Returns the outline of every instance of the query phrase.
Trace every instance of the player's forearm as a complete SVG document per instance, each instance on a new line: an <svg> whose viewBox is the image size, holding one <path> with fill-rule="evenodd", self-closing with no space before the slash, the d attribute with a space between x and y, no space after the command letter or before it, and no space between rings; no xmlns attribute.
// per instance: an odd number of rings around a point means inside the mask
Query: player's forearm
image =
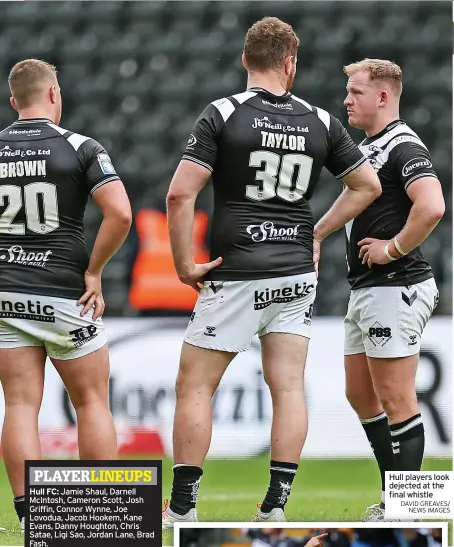
<svg viewBox="0 0 454 547"><path fill-rule="evenodd" d="M435 228L444 214L444 207L433 208L430 204L414 203L411 209L406 223L403 229L395 236L401 249L407 254L424 242ZM395 257L399 257L402 255L395 248L394 241L389 248L391 255Z"/></svg>
<svg viewBox="0 0 454 547"><path fill-rule="evenodd" d="M127 215L123 216L115 215L104 217L98 232L93 248L87 270L93 274L100 274L106 264L118 250L120 248L127 236L131 225L131 218Z"/></svg>
<svg viewBox="0 0 454 547"><path fill-rule="evenodd" d="M190 271L193 264L192 241L192 236L194 220L194 213L195 199L191 197L176 197L168 196L167 201L167 214L169 234L171 247L175 268L180 277L185 275Z"/></svg>
<svg viewBox="0 0 454 547"><path fill-rule="evenodd" d="M359 190L353 190L349 188L345 188L329 210L317 223L314 229L314 238L320 242L329 235L343 227L348 222L357 216L371 204L377 196L377 194L374 188L366 188Z"/></svg>

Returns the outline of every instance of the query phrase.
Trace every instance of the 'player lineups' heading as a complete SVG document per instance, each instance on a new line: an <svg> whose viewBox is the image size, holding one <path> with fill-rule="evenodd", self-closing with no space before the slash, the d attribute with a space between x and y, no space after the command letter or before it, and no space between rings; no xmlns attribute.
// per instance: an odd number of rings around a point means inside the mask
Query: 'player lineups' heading
<svg viewBox="0 0 454 547"><path fill-rule="evenodd" d="M70 484L76 483L83 484L103 483L104 484L122 484L126 483L145 484L157 484L156 467L152 468L147 468L100 468L96 469L78 468L71 468L67 469L63 468L38 469L34 468L30 468L30 484L33 485L47 483Z"/></svg>

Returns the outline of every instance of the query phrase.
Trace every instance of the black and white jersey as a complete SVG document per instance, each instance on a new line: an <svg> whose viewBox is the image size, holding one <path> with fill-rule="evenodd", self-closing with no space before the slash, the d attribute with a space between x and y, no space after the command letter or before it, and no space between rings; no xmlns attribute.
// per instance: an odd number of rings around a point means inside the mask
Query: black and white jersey
<svg viewBox="0 0 454 547"><path fill-rule="evenodd" d="M0 291L6 291L78 299L84 292L84 275L89 259L84 240L83 227L83 218L88 196L105 183L119 178L105 149L93 139L66 130L45 119L19 120L0 132Z"/></svg>
<svg viewBox="0 0 454 547"><path fill-rule="evenodd" d="M347 259L349 268L348 279L353 289L382 285L395 286L404 286L419 283L433 276L430 266L424 259L420 250L416 248L406 256L385 265L373 265L371 269L366 265L362 265L357 243L367 237L389 240L398 234L406 223L412 204L406 190L416 180L423 177L436 177L429 152L417 134L402 120L396 120L391 123L377 135L364 139L358 147L370 161L376 170L382 186L382 195L356 218L346 225L347 237Z"/></svg>
<svg viewBox="0 0 454 547"><path fill-rule="evenodd" d="M315 107L289 93L276 96L260 88L253 88L245 92L215 101L208 106L197 120L182 158L198 163L211 171L214 191L214 209L211 234L211 260L222 255L223 264L208 274L207 279L230 280L258 279L292 275L314 271L312 252L313 244L313 216L308 202L313 192L323 166L340 179L367 160L352 141L340 121L322 109Z"/></svg>

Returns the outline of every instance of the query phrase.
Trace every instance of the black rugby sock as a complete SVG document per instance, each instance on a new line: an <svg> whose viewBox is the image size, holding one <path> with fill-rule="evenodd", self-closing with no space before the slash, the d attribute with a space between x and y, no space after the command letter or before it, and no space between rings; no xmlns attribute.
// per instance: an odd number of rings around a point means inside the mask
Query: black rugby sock
<svg viewBox="0 0 454 547"><path fill-rule="evenodd" d="M383 413L368 419L360 419L362 425L371 446L380 471L381 481L381 490L382 494L381 503L382 508L384 508L385 476L385 471L390 471L394 470L394 456L391 444L392 440L390 428L386 414Z"/></svg>
<svg viewBox="0 0 454 547"><path fill-rule="evenodd" d="M298 468L298 464L284 462L280 462L271 460L270 465L270 484L264 500L260 509L262 513L268 513L274 508L279 508L283 509L289 496L292 484Z"/></svg>
<svg viewBox="0 0 454 547"><path fill-rule="evenodd" d="M421 414L417 414L400 423L390 425L392 441L392 446L394 454L394 471L420 471L424 455L425 441L425 433Z"/></svg>
<svg viewBox="0 0 454 547"><path fill-rule="evenodd" d="M183 516L196 506L199 487L203 471L200 467L191 465L180 465L178 464L173 467L173 475L174 475L170 502L169 507L173 512Z"/></svg>
<svg viewBox="0 0 454 547"><path fill-rule="evenodd" d="M22 520L25 516L25 496L20 496L22 497L17 497L13 499L16 512L20 522L22 521Z"/></svg>

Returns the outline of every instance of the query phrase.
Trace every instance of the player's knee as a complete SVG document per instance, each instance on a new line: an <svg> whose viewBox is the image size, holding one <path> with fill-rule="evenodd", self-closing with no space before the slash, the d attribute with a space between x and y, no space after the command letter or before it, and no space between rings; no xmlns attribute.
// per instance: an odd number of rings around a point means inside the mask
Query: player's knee
<svg viewBox="0 0 454 547"><path fill-rule="evenodd" d="M5 406L10 407L19 406L30 409L39 409L41 405L43 393L43 387L38 384L34 386L33 385L9 386L4 386Z"/></svg>
<svg viewBox="0 0 454 547"><path fill-rule="evenodd" d="M20 394L16 394L12 395L5 395L5 404L6 408L10 409L17 412L23 411L26 412L33 412L38 414L41 404L42 399L40 395Z"/></svg>
<svg viewBox="0 0 454 547"><path fill-rule="evenodd" d="M83 409L87 409L88 407L92 407L98 409L104 408L108 409L109 407L108 395L105 389L93 389L74 390L70 392L71 401L76 411L77 412Z"/></svg>
<svg viewBox="0 0 454 547"><path fill-rule="evenodd" d="M290 393L295 392L303 392L303 383L302 378L295 377L283 378L272 378L268 377L267 383L269 387L271 395L273 399L281 397L287 397Z"/></svg>
<svg viewBox="0 0 454 547"><path fill-rule="evenodd" d="M412 409L417 405L417 397L415 391L402 391L391 387L383 389L380 393L380 401L384 410L390 419L397 415L408 412L412 413Z"/></svg>
<svg viewBox="0 0 454 547"><path fill-rule="evenodd" d="M189 374L185 374L180 371L177 377L175 385L175 392L177 400L180 400L185 398L202 397L212 397L218 387L218 383L213 383L208 379L197 381Z"/></svg>

